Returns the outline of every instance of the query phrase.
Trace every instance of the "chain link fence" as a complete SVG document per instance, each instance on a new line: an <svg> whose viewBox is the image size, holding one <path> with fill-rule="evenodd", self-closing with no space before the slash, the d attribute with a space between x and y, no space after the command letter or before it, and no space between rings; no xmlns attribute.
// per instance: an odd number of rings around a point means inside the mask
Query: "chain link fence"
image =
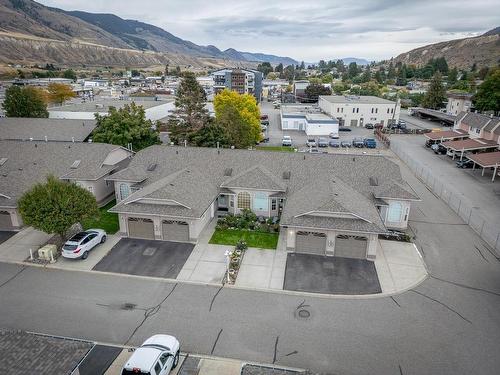
<svg viewBox="0 0 500 375"><path fill-rule="evenodd" d="M492 248L496 251L496 254L500 256L500 223L486 220L478 211L477 207L474 207L462 200L459 194L455 193L449 186L435 176L424 166L417 161L411 158L401 145L397 144L391 143L391 150L395 152L406 164L415 175L421 179L434 194L446 203L456 213Z"/></svg>

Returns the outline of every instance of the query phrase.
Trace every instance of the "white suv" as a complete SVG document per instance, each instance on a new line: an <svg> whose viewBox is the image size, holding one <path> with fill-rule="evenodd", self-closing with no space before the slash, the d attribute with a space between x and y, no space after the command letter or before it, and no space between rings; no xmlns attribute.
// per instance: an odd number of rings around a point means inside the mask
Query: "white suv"
<svg viewBox="0 0 500 375"><path fill-rule="evenodd" d="M174 336L159 334L153 336L148 339L138 348L134 352L122 369L121 375L135 375L139 374L146 375L167 375L178 365L179 361L180 345L178 341Z"/></svg>
<svg viewBox="0 0 500 375"><path fill-rule="evenodd" d="M101 229L90 229L83 232L79 232L67 241L65 243L62 248L62 256L66 258L76 259L77 258L85 259L88 257L89 251L93 249L97 245L106 241L106 232Z"/></svg>

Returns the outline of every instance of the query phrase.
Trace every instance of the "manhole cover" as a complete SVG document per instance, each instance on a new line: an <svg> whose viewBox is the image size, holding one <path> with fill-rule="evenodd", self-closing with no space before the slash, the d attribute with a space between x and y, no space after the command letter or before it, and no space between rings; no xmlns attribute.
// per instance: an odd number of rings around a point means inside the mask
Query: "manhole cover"
<svg viewBox="0 0 500 375"><path fill-rule="evenodd" d="M123 305L122 303L121 309L124 310L131 310L135 309L136 305L137 306L136 304L128 303L124 303Z"/></svg>
<svg viewBox="0 0 500 375"><path fill-rule="evenodd" d="M150 247L149 247L145 249L143 253L144 256L151 256L156 252L156 248Z"/></svg>
<svg viewBox="0 0 500 375"><path fill-rule="evenodd" d="M310 313L308 310L299 310L298 312L298 316L301 318L305 319L310 317L311 314Z"/></svg>

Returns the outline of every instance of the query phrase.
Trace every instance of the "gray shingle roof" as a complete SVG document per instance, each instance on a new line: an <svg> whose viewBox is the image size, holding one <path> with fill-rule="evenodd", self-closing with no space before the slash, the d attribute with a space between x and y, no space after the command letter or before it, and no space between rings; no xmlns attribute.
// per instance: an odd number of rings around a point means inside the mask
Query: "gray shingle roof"
<svg viewBox="0 0 500 375"><path fill-rule="evenodd" d="M485 131L491 132L498 124L500 120L498 117L491 117L486 115L470 112L466 113L462 112L456 117L462 120L459 121L464 124L473 128L483 129Z"/></svg>
<svg viewBox="0 0 500 375"><path fill-rule="evenodd" d="M94 180L112 171L117 167L102 165L108 154L120 146L95 143L33 142L11 141L0 141L0 158L7 158L6 162L0 167L0 194L10 197L10 199L0 196L0 206L17 207L17 199L35 183L42 182L51 174L57 177L68 175L64 178L77 178L83 180ZM76 160L80 160L78 167L73 169L71 167Z"/></svg>
<svg viewBox="0 0 500 375"><path fill-rule="evenodd" d="M157 145L149 147L137 153L127 168L107 177L107 180L122 181L136 181L143 190L133 194L127 199L127 206L121 203L111 210L121 212L168 214L191 217L198 217L217 196L221 189L235 187L236 183L254 189L260 188L286 191L286 199L282 223L320 226L325 225L337 225L354 230L385 231L375 206L374 193L395 184L401 188L401 198L407 199L412 189L406 190L398 165L381 156L334 154L309 155L297 153L284 153L274 152L201 148L187 148ZM309 216L294 217L314 209L320 209L330 211L351 212L365 219L322 218ZM191 209L176 206L155 205L129 202L142 195L150 196L157 191L160 198L177 200ZM377 186L371 186L368 176L376 178ZM148 171L148 166L153 163L158 164L154 171ZM290 172L289 179L284 179L284 172ZM228 169L232 169L232 176L225 175ZM185 170L191 170L188 178ZM175 186L166 186L172 182ZM329 179L337 181L332 183Z"/></svg>
<svg viewBox="0 0 500 375"><path fill-rule="evenodd" d="M5 374L28 375L37 374L41 375L70 374L93 346L93 343L38 335L20 331L0 331L0 372Z"/></svg>
<svg viewBox="0 0 500 375"><path fill-rule="evenodd" d="M60 119L38 118L0 118L0 140L30 140L31 137L34 141L44 141L46 136L48 141L66 141L83 142L91 133L96 126L96 120L78 120Z"/></svg>
<svg viewBox="0 0 500 375"><path fill-rule="evenodd" d="M114 107L117 109L121 108L128 104L129 105L133 102L138 106L142 106L145 110L153 107L165 104L173 101L171 100L166 101L144 100L128 100L106 99L101 100L89 101L77 103L73 103L61 106L48 108L48 112L82 112L99 113L108 112L110 107Z"/></svg>

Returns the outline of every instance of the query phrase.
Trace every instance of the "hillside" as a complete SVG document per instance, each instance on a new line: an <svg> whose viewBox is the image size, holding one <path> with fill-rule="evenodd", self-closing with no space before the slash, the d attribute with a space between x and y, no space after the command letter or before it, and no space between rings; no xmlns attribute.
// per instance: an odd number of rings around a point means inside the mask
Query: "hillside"
<svg viewBox="0 0 500 375"><path fill-rule="evenodd" d="M496 28L480 36L453 40L429 45L415 49L397 56L394 60L396 63L400 61L407 64L424 65L432 58L445 57L449 65L457 68L468 69L475 63L478 67L487 66L496 66L500 61L500 28Z"/></svg>
<svg viewBox="0 0 500 375"><path fill-rule="evenodd" d="M128 65L128 62L141 61L146 64L150 61L183 61L182 65L204 65L204 59L215 60L216 64L223 61L225 65L244 66L253 66L255 61L260 62L262 57L266 57L274 63L296 61L290 58L270 55L243 53L231 48L223 52L213 45L201 46L180 38L158 27L135 20L126 20L112 14L97 14L79 11L67 11L42 5L32 0L0 0L0 47L5 53L0 56L0 60L17 63L31 62L54 63L63 65L86 64L97 66L101 64L112 65L116 63L117 50L109 51L111 55L108 59L103 51L107 48L128 50L120 52L121 56L128 56L121 65ZM58 42L67 43L66 51ZM33 42L32 37L44 39ZM91 55L83 55L83 50ZM159 54L149 54L154 51ZM93 54L97 57L94 61ZM143 50L145 55L141 56Z"/></svg>

